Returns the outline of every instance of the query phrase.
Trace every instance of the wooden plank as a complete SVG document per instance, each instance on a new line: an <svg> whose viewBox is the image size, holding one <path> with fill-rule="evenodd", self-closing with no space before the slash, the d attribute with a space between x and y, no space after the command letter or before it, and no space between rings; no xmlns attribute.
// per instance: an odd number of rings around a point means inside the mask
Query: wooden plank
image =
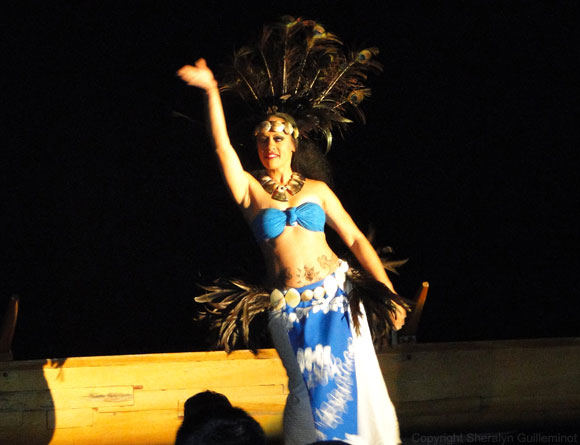
<svg viewBox="0 0 580 445"><path fill-rule="evenodd" d="M23 424L23 410L14 410L10 411L6 410L0 410L0 430L6 430L9 428L17 428Z"/></svg>
<svg viewBox="0 0 580 445"><path fill-rule="evenodd" d="M458 413L476 413L481 411L482 407L482 402L481 398L475 397L466 397L464 398L459 398L432 400L401 402L396 405L396 409L398 417L428 415L437 412L444 413L447 415L452 415Z"/></svg>
<svg viewBox="0 0 580 445"><path fill-rule="evenodd" d="M21 445L45 445L50 442L53 435L53 430L48 428L46 410L35 410L37 411L4 412L0 413L0 444Z"/></svg>
<svg viewBox="0 0 580 445"><path fill-rule="evenodd" d="M51 368L35 369L28 368L20 370L14 368L0 372L1 391L43 390L48 386L61 388L87 386L94 382L109 386L141 386L147 389L175 389L193 386L211 386L219 377L233 386L239 386L243 383L254 386L262 384L275 384L286 378L285 370L278 359L255 360L192 362L177 361L173 363L151 363L114 366ZM159 375L165 375L164 379L159 379Z"/></svg>
<svg viewBox="0 0 580 445"><path fill-rule="evenodd" d="M419 433L432 434L440 432L445 433L456 431L468 432L481 431L490 431L490 425L494 425L492 431L508 431L512 430L521 431L528 429L549 428L547 429L577 427L577 422L580 417L580 410L564 410L528 412L522 412L514 408L508 412L500 411L489 411L480 412L475 415L471 413L456 413L451 415L445 413L399 417L400 428L403 435L407 435Z"/></svg>
<svg viewBox="0 0 580 445"><path fill-rule="evenodd" d="M151 363L101 367L86 367L58 369L45 369L44 376L47 383L50 387L72 387L85 386L90 382L98 381L105 385L118 386L130 385L141 387L146 390L161 389L176 389L194 386L210 386L217 381L223 381L232 386L274 384L278 383L287 376L279 360L241 360L239 361L212 361L195 363L181 362L169 363Z"/></svg>
<svg viewBox="0 0 580 445"><path fill-rule="evenodd" d="M257 397L252 399L238 401L234 405L243 409L253 416L262 415L276 415L282 413L284 409L286 401L286 397Z"/></svg>
<svg viewBox="0 0 580 445"><path fill-rule="evenodd" d="M98 407L99 412L138 411L152 409L172 409L177 407L177 416L183 416L183 405L188 398L200 392L211 390L225 395L233 405L242 407L253 404L259 405L263 401L264 409L270 411L272 406L278 406L282 403L282 409L287 396L287 391L284 385L281 384L277 385L267 385L247 387L236 387L190 388L175 390L157 390L151 391L139 390L135 390L133 394L134 403L130 404L101 406Z"/></svg>
<svg viewBox="0 0 580 445"><path fill-rule="evenodd" d="M565 397L555 395L550 397L542 396L515 396L462 398L401 402L397 403L397 414L402 417L427 415L439 412L447 416L459 413L493 413L507 417L511 417L511 411L516 409L524 415L528 413L558 410L580 410L580 394L571 394Z"/></svg>
<svg viewBox="0 0 580 445"><path fill-rule="evenodd" d="M43 362L39 363L34 363L35 366L31 366L29 362L0 362L0 393L14 391L22 391L45 390L49 388L44 374ZM21 367L13 366L19 363L23 363ZM4 366L8 364L12 366Z"/></svg>
<svg viewBox="0 0 580 445"><path fill-rule="evenodd" d="M166 353L102 356L80 357L56 358L23 361L0 363L0 369L4 369L8 370L13 368L20 369L44 367L58 369L71 367L75 368L82 367L116 366L136 364L185 362L189 363L213 361L264 360L279 359L275 349L261 349L255 356L251 351L245 350L239 350L233 351L229 354L223 351Z"/></svg>
<svg viewBox="0 0 580 445"><path fill-rule="evenodd" d="M132 406L134 402L133 386L111 387L106 387L76 388L57 389L52 391L52 396L55 407L59 409L78 408L120 407L125 406Z"/></svg>
<svg viewBox="0 0 580 445"><path fill-rule="evenodd" d="M125 406L134 404L133 391L133 387L129 386L122 387L102 387L80 388L70 388L39 391L7 392L2 392L0 399L0 410L32 410L41 408L46 410L76 408L92 408L112 406L113 407Z"/></svg>
<svg viewBox="0 0 580 445"><path fill-rule="evenodd" d="M157 410L138 412L106 413L95 412L92 426L85 428L59 428L55 430L51 445L80 444L114 444L118 445L131 444L170 444L174 442L177 429L181 423L176 417L175 410Z"/></svg>
<svg viewBox="0 0 580 445"><path fill-rule="evenodd" d="M94 423L95 410L88 408L82 408L80 409L59 409L56 411L47 411L47 425L54 426L55 430L61 429L72 428L91 427Z"/></svg>
<svg viewBox="0 0 580 445"><path fill-rule="evenodd" d="M6 362L0 362L0 391L31 390L46 389L46 379L66 385L67 370L74 369L76 373L81 368L105 368L121 369L125 366L141 367L148 364L158 364L171 367L179 363L189 366L199 363L203 367L210 362L234 362L243 360L255 363L264 360L273 361L279 365L279 357L274 349L265 349L255 355L248 351L235 351L228 355L222 351L183 353L153 354L95 357L77 357L62 359L55 359ZM45 376L44 380L38 379L39 373ZM108 370L103 370L104 376L108 375Z"/></svg>
<svg viewBox="0 0 580 445"><path fill-rule="evenodd" d="M514 409L518 409L522 412L539 412L559 410L580 410L580 394L550 394L546 395L538 394L525 395L519 394L514 395L493 397L489 398L481 398L482 409L487 410L494 410L500 412L508 412Z"/></svg>
<svg viewBox="0 0 580 445"><path fill-rule="evenodd" d="M395 401L413 401L439 399L452 399L462 397L477 397L491 385L492 375L489 371L489 366L492 361L492 352L483 350L479 352L450 350L443 353L439 352L415 351L395 356L391 354L379 354L379 361L385 377L391 398Z"/></svg>
<svg viewBox="0 0 580 445"><path fill-rule="evenodd" d="M394 354L380 354L379 359L393 401L402 401L451 399L461 397L490 397L513 394L520 395L532 390L536 394L548 395L553 394L565 395L571 393L580 393L580 346L567 344L544 347L521 347L521 342L517 343L508 342L501 348L495 346L483 350L477 343L470 350L463 345L455 349L446 347L441 348L425 345L407 345Z"/></svg>
<svg viewBox="0 0 580 445"><path fill-rule="evenodd" d="M43 391L22 391L0 392L0 412L19 411L41 409L47 410L50 409L54 409L54 405L50 390L47 389Z"/></svg>
<svg viewBox="0 0 580 445"><path fill-rule="evenodd" d="M85 443L90 444L109 444L122 445L139 443L143 444L168 445L173 444L177 430L181 424L181 419L175 419L175 411L167 410L154 410L141 412L107 413L96 413L93 424L88 428L60 428L55 430L51 445L60 445ZM254 418L260 423L270 440L281 437L282 415L258 415Z"/></svg>

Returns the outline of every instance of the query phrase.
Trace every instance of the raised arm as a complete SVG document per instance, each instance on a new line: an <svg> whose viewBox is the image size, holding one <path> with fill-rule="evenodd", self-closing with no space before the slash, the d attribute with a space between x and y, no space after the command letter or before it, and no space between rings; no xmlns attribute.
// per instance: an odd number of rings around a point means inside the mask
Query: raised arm
<svg viewBox="0 0 580 445"><path fill-rule="evenodd" d="M239 158L231 144L227 130L226 122L217 82L212 72L207 65L205 59L198 59L194 66L188 65L181 68L177 74L188 84L202 89L206 94L211 133L216 151L226 183L229 188L236 203L244 207L249 207L249 174L244 170Z"/></svg>
<svg viewBox="0 0 580 445"><path fill-rule="evenodd" d="M388 277L386 272L378 255L366 237L360 230L346 211L337 197L327 186L324 186L323 199L324 207L327 217L327 222L339 235L343 241L355 256L361 265L378 281L384 284L394 293L396 293L392 283ZM393 326L398 330L403 326L406 315L406 310L393 301L397 310L396 314L392 314L391 319Z"/></svg>

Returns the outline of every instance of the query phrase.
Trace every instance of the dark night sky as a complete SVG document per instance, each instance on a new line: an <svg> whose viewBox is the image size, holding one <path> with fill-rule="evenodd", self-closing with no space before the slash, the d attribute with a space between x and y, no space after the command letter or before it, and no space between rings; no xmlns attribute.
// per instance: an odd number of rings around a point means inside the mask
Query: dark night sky
<svg viewBox="0 0 580 445"><path fill-rule="evenodd" d="M204 128L201 94L177 80L175 70L203 55L216 68L227 61L233 49L258 33L262 24L286 13L319 20L348 43L378 45L386 71L372 81L373 97L362 105L369 122L348 132L329 153L336 174L336 192L359 226L366 231L371 223L377 228L377 245L392 245L398 258L411 258L394 280L400 293L410 295L424 279L432 284L420 330L420 341L450 341L580 335L577 301L580 296L578 218L579 197L576 130L580 100L577 31L580 9L576 2L552 1L340 2L292 2L278 12L267 2L183 2L104 2L80 1L56 6L54 2L3 10L0 46L2 61L2 224L2 300L17 292L21 297L21 311L13 349L17 358L195 350L205 332L192 325L194 286L200 274L230 273L239 265L262 267L253 239L223 186ZM230 115L232 139L236 140L235 116ZM173 111L190 115L194 122L174 116ZM251 158L252 148L240 148L242 156Z"/></svg>

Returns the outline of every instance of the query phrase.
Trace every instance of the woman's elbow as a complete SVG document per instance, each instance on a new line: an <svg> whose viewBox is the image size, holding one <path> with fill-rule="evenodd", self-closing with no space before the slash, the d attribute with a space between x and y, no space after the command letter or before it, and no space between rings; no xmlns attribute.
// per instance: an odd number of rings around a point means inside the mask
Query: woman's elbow
<svg viewBox="0 0 580 445"><path fill-rule="evenodd" d="M350 234L352 235L345 236L343 239L345 243L351 251L355 252L359 250L364 246L365 242L369 243L368 242L365 236L361 234L360 235L356 234Z"/></svg>

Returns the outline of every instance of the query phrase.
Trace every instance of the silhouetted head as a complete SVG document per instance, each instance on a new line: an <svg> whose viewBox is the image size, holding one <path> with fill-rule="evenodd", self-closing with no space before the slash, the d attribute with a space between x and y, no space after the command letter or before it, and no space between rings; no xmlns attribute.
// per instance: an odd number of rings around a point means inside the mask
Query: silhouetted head
<svg viewBox="0 0 580 445"><path fill-rule="evenodd" d="M242 409L234 407L224 395L210 391L206 391L195 395L188 399L184 408L184 420L178 431L175 445L217 445L221 444L228 445L262 445L266 443L264 431L258 423Z"/></svg>

